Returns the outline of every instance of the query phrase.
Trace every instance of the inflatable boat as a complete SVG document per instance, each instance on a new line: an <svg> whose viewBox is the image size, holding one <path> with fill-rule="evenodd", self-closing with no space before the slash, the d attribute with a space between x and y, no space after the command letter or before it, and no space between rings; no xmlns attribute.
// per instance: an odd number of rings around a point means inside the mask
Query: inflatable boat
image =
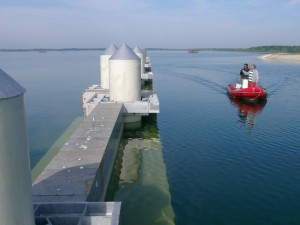
<svg viewBox="0 0 300 225"><path fill-rule="evenodd" d="M248 100L253 101L266 99L267 95L267 91L263 88L258 85L257 85L253 87L248 87L248 85L234 84L229 84L227 88L228 93L230 97L235 98L239 98Z"/></svg>

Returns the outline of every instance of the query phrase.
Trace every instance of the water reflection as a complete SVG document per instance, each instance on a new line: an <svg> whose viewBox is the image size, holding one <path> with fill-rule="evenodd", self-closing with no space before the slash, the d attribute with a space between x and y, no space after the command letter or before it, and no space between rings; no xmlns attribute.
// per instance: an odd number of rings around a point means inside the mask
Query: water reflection
<svg viewBox="0 0 300 225"><path fill-rule="evenodd" d="M253 127L256 123L256 118L257 114L261 113L267 102L267 100L266 99L258 102L251 102L245 101L241 99L234 98L230 98L231 102L231 104L235 106L238 110L239 122L243 123L244 124L249 128L253 128Z"/></svg>
<svg viewBox="0 0 300 225"><path fill-rule="evenodd" d="M162 147L160 142L156 120L156 115L142 121L142 128L135 130L125 130L123 134L123 139L120 145L113 172L110 182L106 199L108 201L122 201L122 208L120 218L120 223L134 225L153 224L170 225L174 224L174 213L171 204L171 199L162 152Z"/></svg>

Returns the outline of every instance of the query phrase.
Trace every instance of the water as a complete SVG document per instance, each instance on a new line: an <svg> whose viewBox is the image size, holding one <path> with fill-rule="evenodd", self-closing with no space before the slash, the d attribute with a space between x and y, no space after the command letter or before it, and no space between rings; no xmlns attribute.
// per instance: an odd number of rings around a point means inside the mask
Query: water
<svg viewBox="0 0 300 225"><path fill-rule="evenodd" d="M298 173L300 169L299 123L300 99L300 64L295 64L265 61L256 58L258 54L248 53L216 52L201 52L197 54L175 51L149 51L154 73L154 88L159 95L161 111L154 121L144 121L142 129L135 131L126 131L120 147L108 198L123 201L121 216L122 224L206 224L250 224L300 224L300 181ZM29 122L29 135L31 159L34 165L75 118L81 115L81 90L98 81L100 52L89 52L49 52L45 54L33 53L0 53L0 67L22 84L27 90L27 107ZM260 82L267 90L269 94L267 101L257 105L248 105L230 100L226 94L226 84L235 82L240 69L245 62L256 64L261 76Z"/></svg>
<svg viewBox="0 0 300 225"><path fill-rule="evenodd" d="M109 187L108 193L106 197L106 201L122 201L122 209L120 217L121 224L137 224L141 225L152 224L168 225L174 224L174 214L171 202L171 198L169 190L168 180L166 174L166 169L163 158L162 148L158 132L157 121L156 115L143 119L142 124L142 128L138 130L129 130L125 129L123 135L123 140L121 141Z"/></svg>
<svg viewBox="0 0 300 225"><path fill-rule="evenodd" d="M185 224L300 224L300 193L299 189L300 181L298 172L300 168L299 124L300 94L300 65L270 62L266 62L256 59L256 54L241 53L203 52L196 54L189 54L182 52L152 52L153 69L156 73L155 88L160 96L161 110L158 119L159 130L175 216L176 225ZM247 111L251 113L245 118L240 113L248 107L235 104L227 97L225 87L227 83L234 83L239 69L244 62L256 63L261 76L261 84L268 89L269 95L267 103L263 106L254 106Z"/></svg>
<svg viewBox="0 0 300 225"><path fill-rule="evenodd" d="M82 115L82 102L81 98L82 90L95 83L99 83L99 55L102 52L92 51L81 51L79 52L48 52L44 54L36 52L0 52L0 68L11 76L27 89L26 95L28 120L29 140L31 163L32 169L51 146L63 133L72 122L77 117Z"/></svg>

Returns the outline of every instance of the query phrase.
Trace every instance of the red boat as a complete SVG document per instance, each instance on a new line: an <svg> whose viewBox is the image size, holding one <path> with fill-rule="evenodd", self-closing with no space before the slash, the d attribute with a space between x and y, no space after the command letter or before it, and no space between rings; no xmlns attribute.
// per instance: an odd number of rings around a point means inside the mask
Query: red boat
<svg viewBox="0 0 300 225"><path fill-rule="evenodd" d="M229 95L233 98L240 98L252 101L261 100L266 99L267 95L267 91L263 88L257 85L255 87L251 87L243 88L239 85L235 84L229 84L227 88L228 92Z"/></svg>

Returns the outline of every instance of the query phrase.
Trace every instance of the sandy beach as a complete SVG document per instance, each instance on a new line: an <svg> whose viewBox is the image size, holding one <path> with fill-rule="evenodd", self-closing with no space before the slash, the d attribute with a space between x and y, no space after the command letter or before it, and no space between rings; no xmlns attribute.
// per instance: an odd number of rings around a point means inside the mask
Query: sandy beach
<svg viewBox="0 0 300 225"><path fill-rule="evenodd" d="M300 63L300 54L295 54L281 53L278 53L274 54L267 54L260 56L257 57L264 60L270 60L286 62L293 63Z"/></svg>

